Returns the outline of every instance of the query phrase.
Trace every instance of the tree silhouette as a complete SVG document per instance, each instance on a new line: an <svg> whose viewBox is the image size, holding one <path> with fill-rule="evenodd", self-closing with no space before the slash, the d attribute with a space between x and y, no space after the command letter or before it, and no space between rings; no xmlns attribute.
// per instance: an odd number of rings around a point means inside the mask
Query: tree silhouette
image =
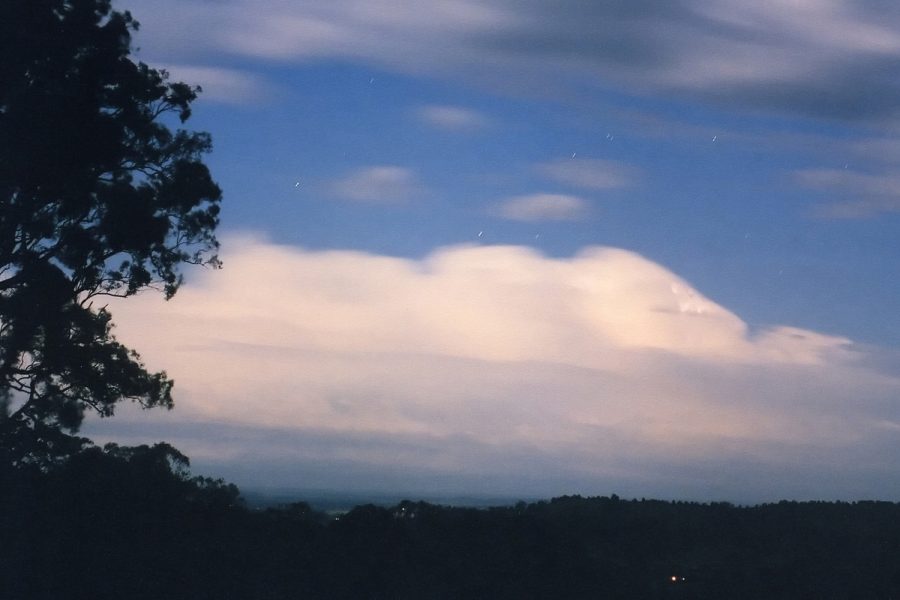
<svg viewBox="0 0 900 600"><path fill-rule="evenodd" d="M149 373L136 353L115 340L110 315L102 304L105 296L127 297L149 288L159 289L169 299L181 284L180 265L188 263L217 266L215 230L221 193L200 157L211 149L209 134L169 129L188 119L199 88L169 81L167 73L131 59L131 33L139 27L128 12L113 11L109 0L4 0L0 5L0 449L12 453L14 462L65 451L88 410L108 417L122 399L131 399L146 407L172 407L171 382L164 372Z"/></svg>

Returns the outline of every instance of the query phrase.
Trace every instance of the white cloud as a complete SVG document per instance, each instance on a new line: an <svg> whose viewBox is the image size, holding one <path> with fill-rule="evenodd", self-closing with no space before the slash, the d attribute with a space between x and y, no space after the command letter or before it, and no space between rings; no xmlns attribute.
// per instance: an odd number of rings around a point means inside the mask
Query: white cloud
<svg viewBox="0 0 900 600"><path fill-rule="evenodd" d="M899 380L876 373L846 339L791 327L774 327L754 333L738 316L707 298L675 274L635 253L611 248L591 248L571 258L549 258L521 246L446 247L419 261L348 251L313 252L249 239L226 241L225 268L188 283L171 302L142 295L113 305L118 338L139 350L152 368L166 368L176 381L177 411L158 419L207 432L190 434L168 425L156 430L205 460L246 466L245 477L285 464L278 477L308 477L290 484L356 486L348 472L408 485L435 486L449 479L489 482L486 489L547 494L598 489L614 481L637 494L714 493L735 499L755 473L773 499L796 492L802 478L819 497L862 493L866 485L900 494L896 468L879 458L900 449L884 423L895 422ZM138 439L141 419L128 415L93 426L92 435L113 435L117 426ZM871 475L854 488L860 462L870 465ZM728 477L739 467L748 477Z"/></svg>
<svg viewBox="0 0 900 600"><path fill-rule="evenodd" d="M201 99L222 103L239 105L260 103L268 99L275 93L271 84L262 78L253 74L233 69L187 65L172 64L160 67L169 72L171 81L181 81L193 86L198 85L202 87Z"/></svg>
<svg viewBox="0 0 900 600"><path fill-rule="evenodd" d="M412 170L397 166L383 165L363 168L359 169L333 184L332 188L335 194L343 198L358 201L380 203L392 203L403 202L419 196L424 192L424 188Z"/></svg>
<svg viewBox="0 0 900 600"><path fill-rule="evenodd" d="M539 193L510 198L495 206L493 210L500 217L511 220L531 222L550 221L569 221L581 219L588 211L588 204L582 199L575 196L560 194Z"/></svg>
<svg viewBox="0 0 900 600"><path fill-rule="evenodd" d="M419 108L416 113L419 119L431 126L453 132L469 132L481 129L487 126L489 122L487 118L479 112L462 107L445 105L427 105Z"/></svg>
<svg viewBox="0 0 900 600"><path fill-rule="evenodd" d="M557 182L586 189L603 190L627 187L633 184L638 171L633 167L620 162L596 159L576 159L564 159L538 164L537 169L539 173Z"/></svg>

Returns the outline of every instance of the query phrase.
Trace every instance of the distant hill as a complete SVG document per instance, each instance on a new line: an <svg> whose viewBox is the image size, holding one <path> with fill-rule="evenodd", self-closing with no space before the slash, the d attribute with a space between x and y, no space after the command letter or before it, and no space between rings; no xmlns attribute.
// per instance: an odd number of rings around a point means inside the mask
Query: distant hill
<svg viewBox="0 0 900 600"><path fill-rule="evenodd" d="M390 494L381 492L323 490L319 489L285 488L278 489L266 488L241 488L241 494L248 508L255 509L275 508L301 499L317 510L330 513L347 512L357 506L368 504L384 507L393 506L405 500L421 500L435 505L461 507L483 508L501 506L511 506L521 501L538 501L536 497L490 496L480 495L435 495L403 492Z"/></svg>

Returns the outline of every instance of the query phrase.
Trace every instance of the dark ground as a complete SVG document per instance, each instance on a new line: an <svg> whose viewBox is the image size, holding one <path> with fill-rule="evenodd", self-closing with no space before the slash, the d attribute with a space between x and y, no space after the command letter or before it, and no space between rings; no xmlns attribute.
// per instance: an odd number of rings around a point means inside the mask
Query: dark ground
<svg viewBox="0 0 900 600"><path fill-rule="evenodd" d="M886 502L783 502L752 507L596 497L571 497L492 508L453 507L406 501L390 506L361 505L342 515L322 513L301 502L266 508L248 508L233 485L187 475L182 457L168 446L91 449L50 470L0 468L0 599L229 599L364 598L375 599L526 598L863 599L900 598L900 505Z"/></svg>

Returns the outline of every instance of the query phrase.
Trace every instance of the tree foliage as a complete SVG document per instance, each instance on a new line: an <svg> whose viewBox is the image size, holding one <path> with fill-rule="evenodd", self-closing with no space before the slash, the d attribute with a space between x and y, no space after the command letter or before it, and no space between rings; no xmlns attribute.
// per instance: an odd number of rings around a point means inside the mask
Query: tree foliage
<svg viewBox="0 0 900 600"><path fill-rule="evenodd" d="M131 35L139 26L129 13L113 11L109 0L3 0L0 4L0 406L0 420L8 441L12 431L25 431L49 444L60 431L77 431L88 409L108 417L122 399L131 399L146 407L172 405L172 382L164 372L149 373L136 353L116 341L103 299L108 296L126 297L154 287L170 298L181 284L180 266L187 263L217 266L215 230L221 193L201 159L211 148L208 134L179 129L188 118L199 88L171 81L166 73L131 58Z"/></svg>
<svg viewBox="0 0 900 600"><path fill-rule="evenodd" d="M304 503L251 511L242 505L236 489L220 481L190 478L183 472L184 458L166 444L152 447L90 449L32 485L0 487L0 538L11 551L0 573L0 598L180 599L419 598L563 599L677 599L710 600L883 599L900 597L900 504L881 502L787 502L751 507L697 503L570 497L484 510L405 501L391 508L365 504L341 515L319 513ZM14 477L27 478L30 473L16 469Z"/></svg>

